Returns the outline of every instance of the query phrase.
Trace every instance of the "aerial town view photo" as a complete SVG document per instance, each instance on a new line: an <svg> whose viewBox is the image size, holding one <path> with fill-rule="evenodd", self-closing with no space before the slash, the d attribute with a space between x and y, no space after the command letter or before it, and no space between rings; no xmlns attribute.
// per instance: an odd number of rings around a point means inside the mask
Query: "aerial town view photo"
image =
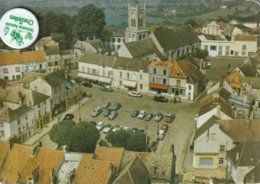
<svg viewBox="0 0 260 184"><path fill-rule="evenodd" d="M72 0L0 0L0 184L227 184L260 183L260 0Z"/></svg>

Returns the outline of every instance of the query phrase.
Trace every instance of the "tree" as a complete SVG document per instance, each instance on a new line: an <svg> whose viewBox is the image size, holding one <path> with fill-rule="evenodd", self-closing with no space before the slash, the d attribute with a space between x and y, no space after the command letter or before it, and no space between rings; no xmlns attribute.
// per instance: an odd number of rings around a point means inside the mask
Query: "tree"
<svg viewBox="0 0 260 184"><path fill-rule="evenodd" d="M191 19L187 20L184 22L184 25L191 25L193 27L199 27L199 25L195 20Z"/></svg>
<svg viewBox="0 0 260 184"><path fill-rule="evenodd" d="M127 141L127 147L126 145L127 150L136 151L145 151L147 147L147 143L148 139L147 140L146 134L145 134L142 132L136 131L138 132L134 132L130 133L130 134Z"/></svg>
<svg viewBox="0 0 260 184"><path fill-rule="evenodd" d="M66 120L54 125L50 131L49 134L50 138L54 143L55 141L58 145L59 146L65 145L69 145L71 136L71 129L75 126L75 122L68 120Z"/></svg>
<svg viewBox="0 0 260 184"><path fill-rule="evenodd" d="M71 137L71 141L69 147L69 149L70 151L83 152L93 153L95 149L97 142L100 136L99 132L95 126L93 124L84 122L80 122L80 123L73 127Z"/></svg>
<svg viewBox="0 0 260 184"><path fill-rule="evenodd" d="M193 56L197 58L204 59L208 56L208 52L209 51L205 50L199 48L196 48L195 53L194 51Z"/></svg>
<svg viewBox="0 0 260 184"><path fill-rule="evenodd" d="M118 147L123 147L128 150L133 151L145 151L146 149L146 140L148 143L148 141L145 134L142 132L138 131L134 132L130 132L122 129L123 130L117 130L119 131L109 133L106 138L113 146Z"/></svg>
<svg viewBox="0 0 260 184"><path fill-rule="evenodd" d="M125 130L122 129L114 132L109 133L106 138L113 146L118 147L125 147L126 149L127 142L129 135L129 133Z"/></svg>
<svg viewBox="0 0 260 184"><path fill-rule="evenodd" d="M75 22L73 29L74 32L77 38L81 40L85 40L87 37L91 37L90 38L94 36L98 37L102 37L105 24L105 15L103 10L99 8L92 4L84 6L80 9L76 17Z"/></svg>
<svg viewBox="0 0 260 184"><path fill-rule="evenodd" d="M97 142L100 136L99 132L93 124L85 122L80 122L79 124L75 124L75 122L66 120L58 124L55 124L52 128L49 133L50 139L58 144L58 146L67 145L70 151L83 152L88 152L93 153L95 149L96 145Z"/></svg>

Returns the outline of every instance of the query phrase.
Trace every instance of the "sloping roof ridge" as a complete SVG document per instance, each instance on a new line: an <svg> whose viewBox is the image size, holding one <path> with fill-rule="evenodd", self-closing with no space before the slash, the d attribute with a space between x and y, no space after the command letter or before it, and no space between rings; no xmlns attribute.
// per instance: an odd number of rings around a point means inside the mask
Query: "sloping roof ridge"
<svg viewBox="0 0 260 184"><path fill-rule="evenodd" d="M246 141L242 143L244 144L243 145L240 156L239 157L239 161L238 159L237 165L240 165L241 157L242 159L244 151L247 141Z"/></svg>

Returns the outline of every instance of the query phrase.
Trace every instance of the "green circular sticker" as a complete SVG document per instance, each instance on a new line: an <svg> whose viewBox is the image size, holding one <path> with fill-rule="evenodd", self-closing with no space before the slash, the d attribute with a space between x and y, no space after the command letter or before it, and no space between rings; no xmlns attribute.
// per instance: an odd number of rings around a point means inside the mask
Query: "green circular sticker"
<svg viewBox="0 0 260 184"><path fill-rule="evenodd" d="M27 47L33 44L37 37L39 33L39 26L38 21L36 17L33 13L26 9L22 8L15 8L8 11L1 17L0 22L0 36L3 42L7 45L12 48L18 49L22 49Z"/></svg>

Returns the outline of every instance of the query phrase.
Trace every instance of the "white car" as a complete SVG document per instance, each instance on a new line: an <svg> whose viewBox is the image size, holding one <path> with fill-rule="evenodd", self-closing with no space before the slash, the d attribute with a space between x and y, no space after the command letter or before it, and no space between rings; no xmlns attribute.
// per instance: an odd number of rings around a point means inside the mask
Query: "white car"
<svg viewBox="0 0 260 184"><path fill-rule="evenodd" d="M92 117L96 117L97 116L102 112L102 108L101 107L97 107L92 111L91 115Z"/></svg>
<svg viewBox="0 0 260 184"><path fill-rule="evenodd" d="M128 127L123 127L122 129L126 131L130 131L132 129Z"/></svg>
<svg viewBox="0 0 260 184"><path fill-rule="evenodd" d="M96 126L96 127L99 131L104 127L104 123L102 122L98 122Z"/></svg>
<svg viewBox="0 0 260 184"><path fill-rule="evenodd" d="M146 114L145 110L141 110L137 117L139 119L143 119L146 115Z"/></svg>
<svg viewBox="0 0 260 184"><path fill-rule="evenodd" d="M134 91L130 91L129 93L128 91L128 95L132 97L136 97L141 98L142 96L143 95L139 92Z"/></svg>
<svg viewBox="0 0 260 184"><path fill-rule="evenodd" d="M112 125L108 124L109 125L104 126L103 131L103 133L107 134L108 133L112 130L113 126L112 128Z"/></svg>

